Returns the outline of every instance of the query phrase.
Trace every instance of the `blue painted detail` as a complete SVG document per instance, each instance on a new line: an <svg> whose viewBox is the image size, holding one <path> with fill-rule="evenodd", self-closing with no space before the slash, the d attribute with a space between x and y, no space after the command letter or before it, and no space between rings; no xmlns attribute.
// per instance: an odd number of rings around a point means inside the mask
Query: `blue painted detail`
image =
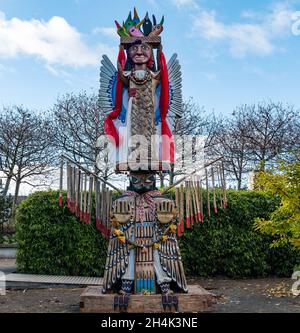
<svg viewBox="0 0 300 333"><path fill-rule="evenodd" d="M113 108L115 108L116 100L116 96L117 80L117 73L112 77L111 82L112 80L111 87L111 91L109 93L111 97L112 105Z"/></svg>
<svg viewBox="0 0 300 333"><path fill-rule="evenodd" d="M126 122L126 118L127 110L125 107L124 103L127 97L127 92L125 88L123 88L123 93L122 104L122 108L121 112L119 116L119 120L120 119L122 123L125 123Z"/></svg>
<svg viewBox="0 0 300 333"><path fill-rule="evenodd" d="M141 280L139 277L136 282L136 291L137 293L141 292L141 288L142 290L141 285Z"/></svg>
<svg viewBox="0 0 300 333"><path fill-rule="evenodd" d="M151 292L151 283L150 276L147 280L147 290L150 290Z"/></svg>
<svg viewBox="0 0 300 333"><path fill-rule="evenodd" d="M153 279L151 279L150 284L151 282L150 288L151 292L155 292L155 280Z"/></svg>
<svg viewBox="0 0 300 333"><path fill-rule="evenodd" d="M155 111L155 125L158 126L161 121L161 114L159 104L160 97L161 91L161 85L160 83L157 87L156 92L156 96L158 103L157 107Z"/></svg>
<svg viewBox="0 0 300 333"><path fill-rule="evenodd" d="M173 102L173 99L174 93L171 83L169 86L170 101L170 106Z"/></svg>

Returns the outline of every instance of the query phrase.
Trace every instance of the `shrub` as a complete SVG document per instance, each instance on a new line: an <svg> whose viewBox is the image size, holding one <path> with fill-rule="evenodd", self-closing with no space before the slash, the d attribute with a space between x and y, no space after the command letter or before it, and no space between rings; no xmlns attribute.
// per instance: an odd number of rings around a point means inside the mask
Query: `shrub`
<svg viewBox="0 0 300 333"><path fill-rule="evenodd" d="M48 192L36 192L23 201L18 208L16 219L17 240L18 244L17 259L18 270L25 273L64 275L95 276L102 276L106 257L107 243L95 226L95 221L92 221L92 225L87 225L79 221L76 217L71 214L66 206L66 196L64 193L64 208L58 206L58 191L50 191Z"/></svg>
<svg viewBox="0 0 300 333"><path fill-rule="evenodd" d="M188 275L199 276L203 276L224 275L232 278L253 277L270 275L274 274L280 276L291 276L294 266L300 262L299 252L287 245L276 249L269 249L271 238L263 235L254 230L253 225L254 218L268 218L273 211L278 207L280 201L278 197L263 192L245 191L228 191L229 206L226 210L222 210L216 215L213 214L210 220L205 219L204 223L194 225L191 230L187 230L180 240L181 250L186 271Z"/></svg>
<svg viewBox="0 0 300 333"><path fill-rule="evenodd" d="M278 207L280 199L273 195L262 192L236 191L228 191L229 207L225 210L220 210L217 215L212 214L210 221L206 217L204 223L195 224L191 229L186 231L179 241L184 264L188 276L210 276L223 275L233 278L253 277L270 275L291 276L294 266L300 263L299 252L288 245L278 248L271 249L269 245L272 241L271 237L262 234L254 230L253 223L255 218L268 218L273 211ZM17 257L18 269L25 273L102 276L106 257L107 243L95 226L95 221L92 221L92 225L86 225L73 216L66 207L62 208L58 206L58 191L35 193L20 204L17 213L17 239L19 246ZM64 194L64 205L66 199Z"/></svg>

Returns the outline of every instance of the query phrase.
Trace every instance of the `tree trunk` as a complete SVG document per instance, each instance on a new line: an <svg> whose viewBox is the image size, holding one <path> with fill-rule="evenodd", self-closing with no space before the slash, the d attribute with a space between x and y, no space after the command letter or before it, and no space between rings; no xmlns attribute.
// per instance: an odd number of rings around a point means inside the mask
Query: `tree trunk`
<svg viewBox="0 0 300 333"><path fill-rule="evenodd" d="M6 196L8 192L10 184L12 177L12 175L9 175L7 178L3 192L3 195Z"/></svg>
<svg viewBox="0 0 300 333"><path fill-rule="evenodd" d="M169 186L172 186L174 183L174 164L171 165L170 175L169 182Z"/></svg>
<svg viewBox="0 0 300 333"><path fill-rule="evenodd" d="M15 219L16 207L19 193L21 182L21 178L19 177L17 177L16 181L16 185L14 197L12 208L12 216L11 221L13 224Z"/></svg>
<svg viewBox="0 0 300 333"><path fill-rule="evenodd" d="M164 188L164 177L163 173L161 173L159 174L160 182L160 188Z"/></svg>
<svg viewBox="0 0 300 333"><path fill-rule="evenodd" d="M241 190L242 182L241 178L240 177L237 181L237 190L240 191Z"/></svg>
<svg viewBox="0 0 300 333"><path fill-rule="evenodd" d="M19 193L21 181L22 180L18 177L16 181L16 185L14 199L14 204L17 204L17 201Z"/></svg>

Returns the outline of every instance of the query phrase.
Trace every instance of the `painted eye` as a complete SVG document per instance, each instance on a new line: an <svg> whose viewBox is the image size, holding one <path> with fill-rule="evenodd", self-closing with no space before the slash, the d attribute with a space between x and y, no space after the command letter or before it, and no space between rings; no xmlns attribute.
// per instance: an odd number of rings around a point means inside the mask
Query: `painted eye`
<svg viewBox="0 0 300 333"><path fill-rule="evenodd" d="M151 176L146 179L146 183L154 183L155 179L155 178L153 175Z"/></svg>
<svg viewBox="0 0 300 333"><path fill-rule="evenodd" d="M138 48L136 47L138 46L133 46L128 50L131 52L136 52Z"/></svg>
<svg viewBox="0 0 300 333"><path fill-rule="evenodd" d="M133 184L137 184L139 181L139 179L133 176L131 176L131 181Z"/></svg>

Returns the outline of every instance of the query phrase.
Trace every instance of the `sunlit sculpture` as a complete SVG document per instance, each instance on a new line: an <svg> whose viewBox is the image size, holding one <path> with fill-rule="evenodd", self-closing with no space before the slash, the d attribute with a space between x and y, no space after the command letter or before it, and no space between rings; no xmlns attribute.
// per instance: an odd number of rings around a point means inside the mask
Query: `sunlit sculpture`
<svg viewBox="0 0 300 333"><path fill-rule="evenodd" d="M117 32L121 38L118 58L116 68L107 56L103 55L100 77L101 81L99 99L101 110L106 113L105 128L109 145L108 154L110 164L114 164L115 172L126 174L129 180L127 191L123 192L106 179L82 166L67 156L62 156L60 171L60 186L59 205L63 206L63 185L64 161L67 160L67 207L84 223L93 224L92 216L95 212L95 226L109 241L102 289L89 287L81 297L81 311L112 311L127 311L129 307L141 311L141 307L130 302L130 294L140 304L154 298L155 305L150 310L156 313L162 309L157 304L157 295L161 294L162 308L167 311L198 311L209 306L212 295L199 286L190 286L188 295L187 284L177 239L195 224L204 222L204 206L207 210L206 218L209 219L213 211L216 215L219 209L225 209L228 205L223 161L221 157L198 164L192 172L185 174L162 193L167 193L174 187L175 201L158 191L155 184L157 173L167 173L175 162L174 126L182 116L181 72L176 53L167 64L163 53L160 34L164 29L164 16L158 25L154 15L151 21L148 14L141 21L135 9L133 17L130 13L121 26L116 20Z"/></svg>
<svg viewBox="0 0 300 333"><path fill-rule="evenodd" d="M121 40L117 66L117 70L106 56L103 57L101 72L101 83L100 100L101 104L109 114L105 123L106 134L110 136L116 148L116 171L129 171L130 186L127 192L113 203L112 216L113 227L110 239L102 291L105 293L112 289L118 291L121 296L115 298L115 305L127 306L130 293L161 293L166 296L172 295L172 289L183 292L187 292L186 280L176 237L178 220L174 201L164 197L155 188L155 176L158 171L167 170L174 161L174 146L172 134L172 127L175 117L180 117L182 105L180 67L175 54L167 65L162 49L160 34L163 30L164 17L158 25L154 15L152 23L147 15L141 22L135 9L134 19L130 14L123 25L116 23ZM178 299L174 297L163 297L163 304L178 307ZM156 62L154 56L154 49L157 49Z"/></svg>

